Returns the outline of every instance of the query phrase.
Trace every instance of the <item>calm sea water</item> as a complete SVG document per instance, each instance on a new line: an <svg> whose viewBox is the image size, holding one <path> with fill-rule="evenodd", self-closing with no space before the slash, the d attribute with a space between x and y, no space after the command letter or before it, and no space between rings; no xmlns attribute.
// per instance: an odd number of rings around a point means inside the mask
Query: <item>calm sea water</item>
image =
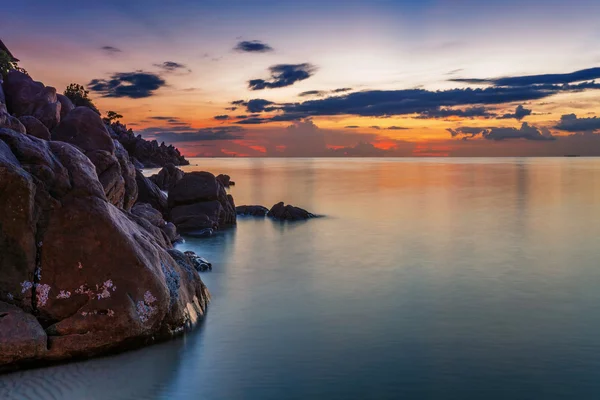
<svg viewBox="0 0 600 400"><path fill-rule="evenodd" d="M187 169L230 174L237 184L231 191L238 205L288 202L327 217L299 223L284 223L241 217L237 228L206 239L189 239L180 249L197 251L214 263L214 270L202 275L214 298L203 327L181 339L113 357L0 376L0 398L78 399L597 399L600 393L600 160L583 158L519 159L195 159Z"/></svg>

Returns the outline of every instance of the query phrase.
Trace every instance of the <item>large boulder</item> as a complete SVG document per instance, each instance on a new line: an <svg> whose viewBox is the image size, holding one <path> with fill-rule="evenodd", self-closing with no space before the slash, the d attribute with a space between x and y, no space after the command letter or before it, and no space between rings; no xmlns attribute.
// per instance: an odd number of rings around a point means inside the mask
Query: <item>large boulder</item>
<svg viewBox="0 0 600 400"><path fill-rule="evenodd" d="M27 134L31 135L44 140L51 140L51 135L47 127L36 118L31 116L23 116L19 118L19 120L25 128Z"/></svg>
<svg viewBox="0 0 600 400"><path fill-rule="evenodd" d="M158 174L152 175L150 178L161 190L168 191L180 180L184 177L184 172L171 163L168 163L160 170Z"/></svg>
<svg viewBox="0 0 600 400"><path fill-rule="evenodd" d="M173 336L196 324L205 311L209 297L206 289L193 265L175 261L148 230L139 224L133 214L119 209L109 202L96 174L96 168L85 155L72 145L62 142L49 142L5 129L0 129L0 275L0 301L14 305L21 310L0 311L0 344L4 335L13 336L18 331L22 337L11 339L9 351L0 346L0 364L13 364L31 360L62 360L74 357L86 357ZM10 315L10 323L4 324L5 315ZM32 315L36 316L39 326L35 324ZM48 339L47 347L44 332Z"/></svg>
<svg viewBox="0 0 600 400"><path fill-rule="evenodd" d="M235 182L231 180L230 176L225 174L220 174L215 178L226 188L228 188L235 185Z"/></svg>
<svg viewBox="0 0 600 400"><path fill-rule="evenodd" d="M166 216L168 212L168 202L167 195L160 190L157 185L148 178L143 175L142 171L136 169L136 182L138 189L138 196L137 201L141 203L146 203L151 205L155 209L156 209Z"/></svg>
<svg viewBox="0 0 600 400"><path fill-rule="evenodd" d="M286 221L293 221L304 220L315 217L317 216L301 208L290 205L286 205L282 202L281 202L274 205L269 211L267 215L277 220Z"/></svg>
<svg viewBox="0 0 600 400"><path fill-rule="evenodd" d="M26 134L26 129L19 119L11 115L6 112L0 111L0 128L10 129L19 133Z"/></svg>
<svg viewBox="0 0 600 400"><path fill-rule="evenodd" d="M112 139L99 115L87 107L77 107L67 114L62 122L52 131L52 139L76 145L95 165L97 174L109 201L115 206L129 210L135 202L136 190L133 185L133 167L125 150L117 147Z"/></svg>
<svg viewBox="0 0 600 400"><path fill-rule="evenodd" d="M26 74L15 70L13 70L8 73L4 82L4 89L8 111L14 116L19 117L26 115L33 116L42 122L48 129L52 129L58 125L60 121L61 104L58 100L55 88L45 86L40 82L36 82Z"/></svg>
<svg viewBox="0 0 600 400"><path fill-rule="evenodd" d="M204 172L192 172L187 174L173 186L169 194L168 203L171 220L181 232L188 232L207 229L217 229L236 224L236 218L235 205L232 197L226 193L225 189L212 173Z"/></svg>

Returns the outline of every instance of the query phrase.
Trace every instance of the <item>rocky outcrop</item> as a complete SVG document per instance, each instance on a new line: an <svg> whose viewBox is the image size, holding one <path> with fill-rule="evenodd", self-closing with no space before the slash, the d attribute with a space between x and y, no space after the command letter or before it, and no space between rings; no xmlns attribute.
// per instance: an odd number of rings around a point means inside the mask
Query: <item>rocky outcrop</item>
<svg viewBox="0 0 600 400"><path fill-rule="evenodd" d="M180 180L184 177L184 172L171 163L167 163L159 172L159 173L151 176L150 180L154 182L161 190L168 191Z"/></svg>
<svg viewBox="0 0 600 400"><path fill-rule="evenodd" d="M5 129L0 130L0 272L0 363L13 365L34 360L61 360L82 356L86 357L172 336L196 324L206 310L209 295L192 263L174 259L156 239L155 235L137 221L143 218L117 208L109 201L96 173L97 167L77 148L65 142L50 142ZM73 135L79 144L91 139ZM99 145L110 146L108 141L98 140Z"/></svg>
<svg viewBox="0 0 600 400"><path fill-rule="evenodd" d="M166 146L164 142L160 144L155 140L151 141L147 141L139 135L136 136L133 131L117 121L107 125L107 129L112 137L120 142L132 157L136 159L140 162L147 168L153 168L162 167L170 163L176 165L188 165L189 163L180 153L178 149L171 145Z"/></svg>
<svg viewBox="0 0 600 400"><path fill-rule="evenodd" d="M136 169L136 182L138 190L138 202L150 204L155 209L161 212L164 217L168 214L168 202L167 195L160 190L157 185L148 178L143 175L142 171Z"/></svg>
<svg viewBox="0 0 600 400"><path fill-rule="evenodd" d="M30 116L23 116L19 118L19 120L25 128L27 134L31 135L44 140L51 140L51 135L47 127L34 117Z"/></svg>
<svg viewBox="0 0 600 400"><path fill-rule="evenodd" d="M132 185L134 168L124 150L117 148L105 127L99 115L89 108L85 107L77 107L69 113L56 129L52 133L53 139L73 144L83 151L86 156L92 161L96 168L96 172L108 199L114 206L130 209L136 199L135 187Z"/></svg>
<svg viewBox="0 0 600 400"><path fill-rule="evenodd" d="M187 174L172 187L168 197L168 203L170 220L175 224L180 232L187 232L200 231L208 229L218 229L236 224L235 204L232 197L226 193L225 189L212 173L205 172L192 172Z"/></svg>
<svg viewBox="0 0 600 400"><path fill-rule="evenodd" d="M9 113L16 117L28 115L36 118L42 122L47 128L51 130L59 124L60 120L61 104L58 100L55 88L45 86L40 82L36 82L30 77L24 73L12 69L7 75L3 85L6 98L6 103Z"/></svg>
<svg viewBox="0 0 600 400"><path fill-rule="evenodd" d="M5 128L13 130L20 133L24 134L26 133L26 129L20 121L19 119L5 112L0 111L0 128Z"/></svg>
<svg viewBox="0 0 600 400"><path fill-rule="evenodd" d="M231 181L231 179L229 175L220 174L215 178L226 188L228 188L235 185L235 181Z"/></svg>
<svg viewBox="0 0 600 400"><path fill-rule="evenodd" d="M205 259L199 256L195 253L191 251L186 251L183 253L177 250L169 250L169 254L179 263L187 264L192 266L199 272L203 272L208 270L212 270L212 264Z"/></svg>
<svg viewBox="0 0 600 400"><path fill-rule="evenodd" d="M177 229L173 223L165 221L161 212L152 207L150 204L142 203L138 203L131 209L131 213L146 220L154 227L158 228L168 242L169 245L165 247L169 249L171 244L181 241L181 236L177 233Z"/></svg>
<svg viewBox="0 0 600 400"><path fill-rule="evenodd" d="M263 206L257 205L244 205L236 207L236 213L239 215L252 216L261 217L265 217L269 211L269 209Z"/></svg>
<svg viewBox="0 0 600 400"><path fill-rule="evenodd" d="M317 216L305 210L291 205L286 205L282 202L281 202L274 205L269 211L267 215L277 220L286 221L293 221L304 220L315 217Z"/></svg>

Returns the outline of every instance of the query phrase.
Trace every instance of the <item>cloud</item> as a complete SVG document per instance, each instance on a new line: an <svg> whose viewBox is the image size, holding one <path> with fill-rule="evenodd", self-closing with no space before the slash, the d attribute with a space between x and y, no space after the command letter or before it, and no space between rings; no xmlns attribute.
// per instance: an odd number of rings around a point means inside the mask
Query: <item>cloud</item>
<svg viewBox="0 0 600 400"><path fill-rule="evenodd" d="M315 96L323 96L328 92L324 91L316 90L312 90L310 91L301 92L298 96L300 97Z"/></svg>
<svg viewBox="0 0 600 400"><path fill-rule="evenodd" d="M244 129L236 126L214 127L196 129L188 125L177 127L152 127L144 129L140 131L145 137L159 141L172 142L188 142L203 141L230 140L241 139L244 135Z"/></svg>
<svg viewBox="0 0 600 400"><path fill-rule="evenodd" d="M485 139L489 140L500 141L512 139L522 139L534 141L547 141L557 139L546 129L541 130L524 122L520 129L509 127L493 127L489 128L471 127L461 127L454 129L448 129L452 137L462 137L463 140L473 138L479 135Z"/></svg>
<svg viewBox="0 0 600 400"><path fill-rule="evenodd" d="M340 88L332 90L333 93L340 93L347 92L353 90L352 88Z"/></svg>
<svg viewBox="0 0 600 400"><path fill-rule="evenodd" d="M100 48L102 50L108 54L115 55L113 54L121 53L122 51L121 49L111 46L104 46Z"/></svg>
<svg viewBox="0 0 600 400"><path fill-rule="evenodd" d="M569 114L565 115L562 115L560 122L554 128L564 131L571 132L593 132L600 131L600 118L596 117L584 118L578 118L576 114Z"/></svg>
<svg viewBox="0 0 600 400"><path fill-rule="evenodd" d="M511 86L515 87L547 84L551 85L560 84L569 84L575 82L580 82L588 80L592 80L600 78L600 68L590 68L569 73L561 74L550 74L536 75L481 79L475 78L470 78L452 79L449 81L476 84L492 84L498 86Z"/></svg>
<svg viewBox="0 0 600 400"><path fill-rule="evenodd" d="M221 121L228 120L230 118L229 115L216 115L218 116L214 116L213 119Z"/></svg>
<svg viewBox="0 0 600 400"><path fill-rule="evenodd" d="M384 129L393 130L407 130L411 128L396 126L391 126Z"/></svg>
<svg viewBox="0 0 600 400"><path fill-rule="evenodd" d="M360 126L354 125L351 125L349 126L344 127L347 129L356 129L360 128Z"/></svg>
<svg viewBox="0 0 600 400"><path fill-rule="evenodd" d="M176 117L168 116L152 116L147 118L149 119L163 121L173 121L180 120Z"/></svg>
<svg viewBox="0 0 600 400"><path fill-rule="evenodd" d="M389 152L387 150L376 147L374 144L366 142L358 142L355 146L351 146L332 149L329 150L331 156L356 157L380 157L385 155Z"/></svg>
<svg viewBox="0 0 600 400"><path fill-rule="evenodd" d="M446 118L454 116L466 118L473 118L477 117L486 118L491 118L496 116L495 114L490 112L484 107L471 107L463 110L459 109L443 108L439 108L422 112L417 118L421 119L438 118Z"/></svg>
<svg viewBox="0 0 600 400"><path fill-rule="evenodd" d="M152 64L156 67L160 68L165 72L177 72L183 70L187 71L188 72L192 72L186 65L179 63L171 61L166 61L160 64Z"/></svg>
<svg viewBox="0 0 600 400"><path fill-rule="evenodd" d="M302 64L282 64L271 66L269 69L271 76L270 80L257 79L249 80L248 85L249 89L254 90L260 90L278 88L290 86L297 82L307 79L313 75L316 68L307 62Z"/></svg>
<svg viewBox="0 0 600 400"><path fill-rule="evenodd" d="M263 99L258 99L254 99L247 101L241 100L234 101L230 104L238 106L240 105L245 107L249 113L256 113L274 111L278 109L278 107L269 107L276 103Z"/></svg>
<svg viewBox="0 0 600 400"><path fill-rule="evenodd" d="M493 105L542 99L560 93L570 92L600 88L600 84L587 84L585 85L540 85L525 87L499 87L454 89L435 91L420 89L392 90L371 90L356 92L341 96L333 96L321 99L310 100L299 103L285 104L279 108L285 113L302 114L306 117L315 116L352 115L378 117L413 114L432 113L443 108L482 105ZM480 112L483 110L474 108L469 112ZM448 113L451 111L439 111L438 113Z"/></svg>
<svg viewBox="0 0 600 400"><path fill-rule="evenodd" d="M154 94L155 91L166 85L166 81L156 74L139 71L134 72L116 73L108 79L94 79L88 83L88 88L92 91L101 94L105 97L113 97L118 98L127 97L136 99L150 97Z"/></svg>
<svg viewBox="0 0 600 400"><path fill-rule="evenodd" d="M237 44L234 50L241 52L258 53L263 53L275 50L270 46L260 41L256 40L250 41L242 41Z"/></svg>
<svg viewBox="0 0 600 400"><path fill-rule="evenodd" d="M523 118L532 114L532 110L531 109L527 109L522 105L518 105L514 113L509 113L501 116L497 118L502 119L511 119L513 118L519 120L519 121L523 119Z"/></svg>

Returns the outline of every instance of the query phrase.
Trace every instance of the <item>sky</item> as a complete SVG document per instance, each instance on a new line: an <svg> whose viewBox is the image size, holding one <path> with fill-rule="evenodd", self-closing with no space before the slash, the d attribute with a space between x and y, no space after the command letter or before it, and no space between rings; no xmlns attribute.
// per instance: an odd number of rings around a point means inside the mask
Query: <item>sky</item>
<svg viewBox="0 0 600 400"><path fill-rule="evenodd" d="M145 138L177 146L185 156L309 157L318 156L525 156L600 155L600 3L596 0L517 0L315 1L183 0L179 1L131 0L20 0L4 4L0 37L32 77L62 92L70 82L85 85L99 110L122 113L124 123Z"/></svg>

